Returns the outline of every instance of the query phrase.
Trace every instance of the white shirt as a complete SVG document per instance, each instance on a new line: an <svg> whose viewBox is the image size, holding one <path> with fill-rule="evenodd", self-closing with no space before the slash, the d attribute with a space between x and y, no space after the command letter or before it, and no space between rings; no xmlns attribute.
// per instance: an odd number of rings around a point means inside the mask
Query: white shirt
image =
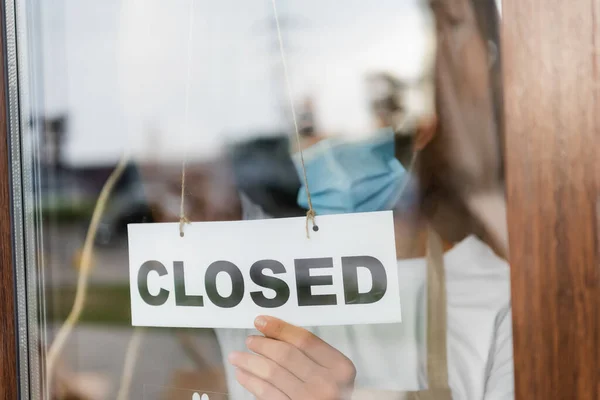
<svg viewBox="0 0 600 400"><path fill-rule="evenodd" d="M470 236L444 254L447 295L447 340L449 384L454 398L468 400L482 399L489 400L514 398L512 335L509 268L506 262L497 256L489 247L474 236ZM426 259L398 260L398 273L402 307L403 323L395 324L320 327L309 329L351 359L357 370L356 387L393 391L411 391L427 389L426 352ZM246 351L245 339L256 331L248 330L216 329L224 360L231 351ZM235 379L234 369L228 362L224 361L231 400L242 400L254 398ZM257 210L253 209L247 219L259 217Z"/></svg>

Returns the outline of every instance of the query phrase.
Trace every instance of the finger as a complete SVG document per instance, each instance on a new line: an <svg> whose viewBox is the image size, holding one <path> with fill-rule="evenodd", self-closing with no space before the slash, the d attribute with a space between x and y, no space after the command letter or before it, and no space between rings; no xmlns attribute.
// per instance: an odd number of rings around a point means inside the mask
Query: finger
<svg viewBox="0 0 600 400"><path fill-rule="evenodd" d="M229 357L229 361L236 367L272 385L290 398L296 396L300 395L303 389L303 383L300 379L280 365L273 361L260 355L240 352L232 352Z"/></svg>
<svg viewBox="0 0 600 400"><path fill-rule="evenodd" d="M258 399L269 400L289 400L291 399L275 387L259 378L239 369L236 372L236 379L241 385Z"/></svg>
<svg viewBox="0 0 600 400"><path fill-rule="evenodd" d="M266 316L261 316L255 319L255 327L267 337L289 343L297 348L317 363L325 367L331 368L350 361L340 352L310 332L302 328L290 324L277 318Z"/></svg>
<svg viewBox="0 0 600 400"><path fill-rule="evenodd" d="M273 361L290 372L303 382L307 382L310 378L324 368L294 346L285 342L260 336L250 336L246 342L248 349L253 352Z"/></svg>

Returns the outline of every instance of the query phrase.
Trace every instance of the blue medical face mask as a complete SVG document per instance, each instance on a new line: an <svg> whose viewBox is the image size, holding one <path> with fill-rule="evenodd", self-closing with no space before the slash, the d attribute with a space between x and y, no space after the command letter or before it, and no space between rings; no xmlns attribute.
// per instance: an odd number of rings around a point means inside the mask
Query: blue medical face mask
<svg viewBox="0 0 600 400"><path fill-rule="evenodd" d="M345 141L334 138L322 140L304 151L305 166L313 207L317 215L363 212L390 210L396 206L410 182L409 173L395 157L394 134L393 129L385 129L367 140L355 141ZM304 208L309 209L305 184L303 183L298 194L298 204ZM302 167L299 153L293 157L298 174L302 177Z"/></svg>

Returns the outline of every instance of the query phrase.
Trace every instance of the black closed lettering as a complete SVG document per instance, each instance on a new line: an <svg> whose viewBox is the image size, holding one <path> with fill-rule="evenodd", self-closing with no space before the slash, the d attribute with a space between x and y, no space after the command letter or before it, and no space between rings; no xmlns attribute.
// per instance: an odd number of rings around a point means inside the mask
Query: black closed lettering
<svg viewBox="0 0 600 400"><path fill-rule="evenodd" d="M345 299L345 304L368 304L377 302L385 295L387 288L387 275L383 264L376 258L369 256L354 256L352 257L342 257L342 265ZM358 282L358 267L366 268L370 273L372 280L372 287L367 293L359 293Z"/></svg>
<svg viewBox="0 0 600 400"><path fill-rule="evenodd" d="M262 291L250 292L251 296L256 305L265 308L274 308L279 307L286 303L290 296L290 290L287 284L284 280L274 277L264 275L264 270L269 270L274 274L286 273L286 270L283 264L274 260L260 260L253 264L250 269L250 277L254 283L262 287L274 290L276 293L275 297L271 299L267 298Z"/></svg>
<svg viewBox="0 0 600 400"><path fill-rule="evenodd" d="M313 306L336 305L337 301L335 294L312 295L311 286L319 286L332 285L333 279L331 275L313 276L310 273L311 269L333 268L333 258L313 258L311 259L299 259L295 260L295 270L297 290L298 302L299 306Z"/></svg>
<svg viewBox="0 0 600 400"><path fill-rule="evenodd" d="M203 307L203 295L187 295L186 293L184 267L184 263L180 261L176 261L173 263L174 271L174 278L176 305L180 306Z"/></svg>
<svg viewBox="0 0 600 400"><path fill-rule="evenodd" d="M151 260L143 263L138 272L138 277L137 281L139 294L144 302L152 306L161 306L166 302L169 296L169 291L163 288L162 287L157 295L152 295L148 289L148 276L151 272L155 272L160 276L168 275L167 269L163 264L155 260Z"/></svg>
<svg viewBox="0 0 600 400"><path fill-rule="evenodd" d="M242 301L244 294L244 282L242 273L236 265L227 261L216 261L209 266L206 272L205 279L206 293L212 303L221 308L231 308L236 306ZM231 279L232 285L232 294L228 297L221 296L217 289L216 284L217 275L222 272L227 273Z"/></svg>

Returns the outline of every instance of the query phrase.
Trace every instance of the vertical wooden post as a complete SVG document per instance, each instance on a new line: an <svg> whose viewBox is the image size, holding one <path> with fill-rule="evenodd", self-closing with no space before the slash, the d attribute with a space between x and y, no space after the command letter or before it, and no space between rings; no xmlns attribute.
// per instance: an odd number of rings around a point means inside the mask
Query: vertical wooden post
<svg viewBox="0 0 600 400"><path fill-rule="evenodd" d="M11 180L10 169L8 120L7 87L7 75L4 6L4 2L0 2L0 43L2 47L0 53L0 66L2 73L0 77L0 397L9 400L18 400L18 394L17 353L16 314L15 298L16 299L13 268L10 184Z"/></svg>
<svg viewBox="0 0 600 400"><path fill-rule="evenodd" d="M512 283L516 390L516 399L557 399L573 400L600 399L600 262L598 241L600 202L600 86L599 65L600 37L600 0L503 0L503 67L504 71L508 213Z"/></svg>

